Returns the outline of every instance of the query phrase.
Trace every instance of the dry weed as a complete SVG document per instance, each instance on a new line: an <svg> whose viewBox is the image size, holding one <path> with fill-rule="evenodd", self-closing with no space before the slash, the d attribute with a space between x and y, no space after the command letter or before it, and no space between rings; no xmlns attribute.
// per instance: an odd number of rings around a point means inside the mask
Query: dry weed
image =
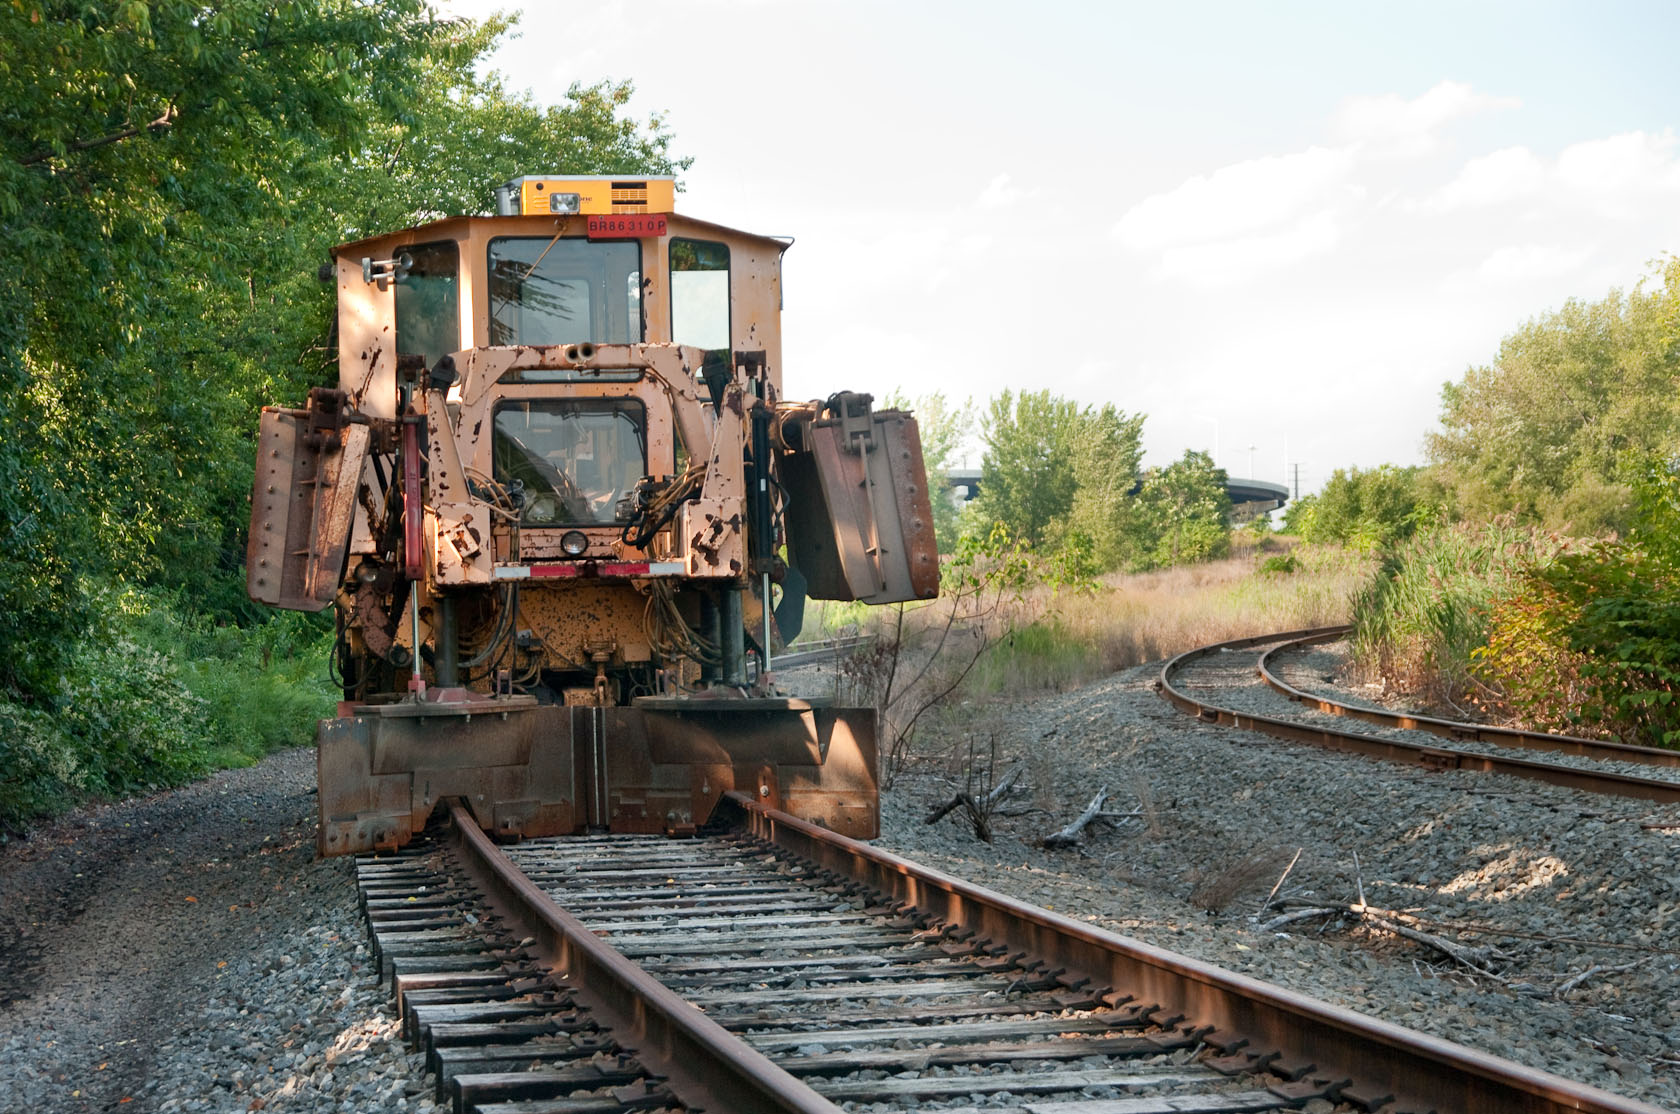
<svg viewBox="0 0 1680 1114"><path fill-rule="evenodd" d="M1222 912L1238 898L1250 893L1258 895L1277 878L1279 873L1291 859L1293 852L1286 848L1274 846L1260 849L1224 868L1204 874L1196 879L1188 898L1192 905L1212 913Z"/></svg>

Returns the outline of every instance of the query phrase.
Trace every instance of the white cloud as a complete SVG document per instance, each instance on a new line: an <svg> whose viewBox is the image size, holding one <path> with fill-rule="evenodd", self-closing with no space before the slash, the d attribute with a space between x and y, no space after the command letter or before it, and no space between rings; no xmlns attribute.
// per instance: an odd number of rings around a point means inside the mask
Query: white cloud
<svg viewBox="0 0 1680 1114"><path fill-rule="evenodd" d="M1340 223L1336 212L1322 211L1302 218L1278 231L1210 243L1176 246L1163 253L1160 273L1202 288L1214 288L1241 284L1262 274L1332 251L1341 239Z"/></svg>
<svg viewBox="0 0 1680 1114"><path fill-rule="evenodd" d="M1172 191L1150 196L1127 211L1112 230L1121 242L1134 251L1148 252L1180 245L1253 237L1300 218L1309 208L1321 208L1346 194L1353 161L1348 150L1314 147L1302 152L1250 160L1223 167L1205 176L1194 176Z"/></svg>
<svg viewBox="0 0 1680 1114"><path fill-rule="evenodd" d="M1653 200L1665 198L1680 200L1680 155L1674 135L1634 132L1570 145L1548 164L1525 147L1505 148L1466 162L1452 181L1414 206L1414 210L1438 215L1468 208L1484 208L1531 200L1554 221L1567 212L1586 212L1595 217L1634 217L1644 214Z"/></svg>
<svg viewBox="0 0 1680 1114"><path fill-rule="evenodd" d="M1555 278L1576 272L1594 254L1595 248L1590 244L1571 247L1555 243L1526 243L1501 246L1487 255L1474 267L1455 272L1442 281L1442 289L1449 293L1464 294L1486 289Z"/></svg>
<svg viewBox="0 0 1680 1114"><path fill-rule="evenodd" d="M1577 268L1590 256L1592 249L1588 247L1569 248L1555 244L1526 244L1501 247L1489 255L1477 268L1479 276L1490 281L1517 281L1536 278L1546 278L1565 274Z"/></svg>
<svg viewBox="0 0 1680 1114"><path fill-rule="evenodd" d="M1435 131L1451 121L1481 112L1516 107L1521 103L1517 98L1495 96L1478 92L1466 83L1444 80L1420 96L1409 100L1394 94L1354 97L1344 102L1334 120L1335 134L1344 141L1361 145L1368 153L1404 157L1426 153L1435 147Z"/></svg>
<svg viewBox="0 0 1680 1114"><path fill-rule="evenodd" d="M1469 161L1462 167L1454 180L1423 201L1417 208L1427 212L1446 212L1462 208L1506 204L1539 193L1547 175L1540 159L1525 147L1513 147L1499 150Z"/></svg>
<svg viewBox="0 0 1680 1114"><path fill-rule="evenodd" d="M1670 131L1657 135L1634 132L1571 145L1560 152L1555 169L1556 179L1568 194L1606 216L1631 217L1640 215L1649 199L1680 194L1680 161L1676 160L1676 139Z"/></svg>
<svg viewBox="0 0 1680 1114"><path fill-rule="evenodd" d="M1023 197L1021 190L1013 185L1009 173L999 173L987 186L979 196L975 203L976 208L986 210L1007 208L1017 203Z"/></svg>

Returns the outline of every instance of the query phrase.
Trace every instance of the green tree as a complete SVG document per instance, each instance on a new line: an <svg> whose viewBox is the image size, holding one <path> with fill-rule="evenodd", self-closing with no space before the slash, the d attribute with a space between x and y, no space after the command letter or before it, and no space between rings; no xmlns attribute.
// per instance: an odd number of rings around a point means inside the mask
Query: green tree
<svg viewBox="0 0 1680 1114"><path fill-rule="evenodd" d="M332 291L313 276L334 244L449 213L488 211L492 187L518 172L669 173L688 165L671 157L662 121L627 118L628 84L574 87L562 105L541 106L478 69L509 21L438 20L424 0L315 0L311 4L142 2L64 3L18 0L0 10L0 261L9 282L0 306L0 658L0 824L82 794L166 783L203 766L207 731L193 701L249 710L253 694L312 718L319 693L285 670L241 688L220 679L266 671L276 646L308 638L312 616L246 633L215 624L261 617L244 601L242 563L258 407L300 401L309 385L333 380ZM166 636L134 642L146 622L160 628L225 633L230 646L254 648L237 671ZM186 642L222 643L207 632Z"/></svg>
<svg viewBox="0 0 1680 1114"><path fill-rule="evenodd" d="M1052 525L1070 512L1077 487L1073 461L1082 410L1072 401L1056 397L1048 389L1016 395L1007 390L991 401L981 426L985 451L979 492L973 510L973 520L985 532L994 524L1002 524L1012 536L1035 548L1050 539Z"/></svg>
<svg viewBox="0 0 1680 1114"><path fill-rule="evenodd" d="M1634 503L1629 487L1617 477L1618 462L1625 453L1672 455L1680 446L1680 401L1673 388L1680 364L1675 345L1675 307L1680 298L1680 263L1669 263L1660 290L1639 286L1626 295L1614 292L1599 302L1569 301L1559 310L1531 320L1505 339L1491 365L1470 368L1461 381L1443 387L1441 429L1427 440L1430 459L1466 514L1478 518L1513 512L1521 520L1582 533L1622 529L1629 523Z"/></svg>
<svg viewBox="0 0 1680 1114"><path fill-rule="evenodd" d="M1425 470L1417 466L1404 468L1387 464L1370 469L1336 469L1322 491L1291 503L1284 516L1285 528L1308 541L1348 545L1368 551L1387 547L1412 535L1420 521L1433 517L1432 507L1423 491Z"/></svg>
<svg viewBox="0 0 1680 1114"><path fill-rule="evenodd" d="M1209 560L1226 555L1230 547L1229 501L1226 472L1216 467L1207 452L1188 449L1180 460L1161 468L1151 468L1143 475L1134 530L1134 568L1160 567Z"/></svg>
<svg viewBox="0 0 1680 1114"><path fill-rule="evenodd" d="M8 276L8 294L0 315L0 536L0 635L11 650L0 662L0 689L35 693L56 684L90 610L78 579L119 577L157 564L152 542L179 523L193 530L201 517L156 495L191 488L213 473L191 450L199 438L219 439L200 419L224 384L196 377L168 341L170 320L189 318L181 303L219 282L228 242L218 231L250 224L280 187L287 159L300 144L352 150L371 116L398 114L415 89L415 61L442 31L420 0L367 5L347 0L281 6L234 0L211 11L184 2L49 4L20 0L0 10L0 266ZM145 344L163 349L148 359Z"/></svg>
<svg viewBox="0 0 1680 1114"><path fill-rule="evenodd" d="M1098 569L1115 569L1136 560L1137 505L1134 494L1140 484L1141 438L1145 417L1141 414L1128 415L1107 403L1100 410L1080 415L1072 456L1075 491L1066 520L1066 533L1088 541L1092 560Z"/></svg>

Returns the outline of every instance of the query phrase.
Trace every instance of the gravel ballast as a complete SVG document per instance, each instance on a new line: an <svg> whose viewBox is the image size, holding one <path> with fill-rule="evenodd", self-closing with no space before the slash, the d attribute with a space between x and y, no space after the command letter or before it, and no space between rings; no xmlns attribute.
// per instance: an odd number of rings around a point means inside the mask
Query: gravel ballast
<svg viewBox="0 0 1680 1114"><path fill-rule="evenodd" d="M1173 710L1150 689L1159 667L1148 665L1069 693L978 709L979 746L929 739L925 749L1022 761L1025 775L993 816L994 843L978 841L959 809L930 827L922 818L963 786L961 769L927 761L900 775L884 797L882 846L1083 920L1364 1012L1662 1106L1680 1109L1680 954L1680 811L1524 782L1382 764L1200 723ZM298 749L171 793L81 812L0 849L0 1084L11 1108L62 1111L436 1111L417 1056L407 1054L368 956L348 861L313 859L313 752ZM1497 947L1478 974L1430 948L1344 916L1261 926L1304 903L1353 903L1362 884L1370 906L1407 911L1431 932L1469 948ZM1046 852L1038 840L1074 817L1104 784L1111 812L1136 815L1087 827L1076 849ZM1299 849L1274 905L1257 913ZM1462 931L1470 923L1509 935Z"/></svg>
<svg viewBox="0 0 1680 1114"><path fill-rule="evenodd" d="M422 1082L420 1057L407 1054L369 959L349 860L314 860L314 752L297 748L173 792L79 812L0 850L0 1092L8 1110L162 1112L437 1110Z"/></svg>
<svg viewBox="0 0 1680 1114"><path fill-rule="evenodd" d="M930 827L923 818L965 785L958 770L908 772L885 798L882 845L1024 900L1346 1007L1661 1106L1680 1109L1680 825L1680 807L1592 795L1533 782L1462 772L1432 773L1201 723L1173 709L1153 691L1157 663L1039 702L985 708L982 753L1026 763L1026 787L999 802L991 845L981 842L958 810ZM1356 903L1362 886L1369 906L1408 913L1423 930L1469 949L1496 947L1480 974L1434 950L1352 917L1317 917L1264 930L1264 924L1297 907ZM1075 817L1103 785L1113 794L1105 810L1134 817L1088 826L1075 850L1045 851L1039 840ZM1275 905L1257 912L1298 851Z"/></svg>

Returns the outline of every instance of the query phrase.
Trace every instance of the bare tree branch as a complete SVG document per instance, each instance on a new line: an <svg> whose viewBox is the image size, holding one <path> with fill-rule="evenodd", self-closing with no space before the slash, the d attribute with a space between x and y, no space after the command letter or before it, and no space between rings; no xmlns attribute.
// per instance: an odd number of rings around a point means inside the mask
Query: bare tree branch
<svg viewBox="0 0 1680 1114"><path fill-rule="evenodd" d="M160 131L171 127L179 113L173 101L162 115L146 124L133 126L95 139L77 141L66 146L66 153L84 151L120 142L148 131ZM30 166L43 162L58 155L56 151L49 150L19 159L21 166Z"/></svg>

